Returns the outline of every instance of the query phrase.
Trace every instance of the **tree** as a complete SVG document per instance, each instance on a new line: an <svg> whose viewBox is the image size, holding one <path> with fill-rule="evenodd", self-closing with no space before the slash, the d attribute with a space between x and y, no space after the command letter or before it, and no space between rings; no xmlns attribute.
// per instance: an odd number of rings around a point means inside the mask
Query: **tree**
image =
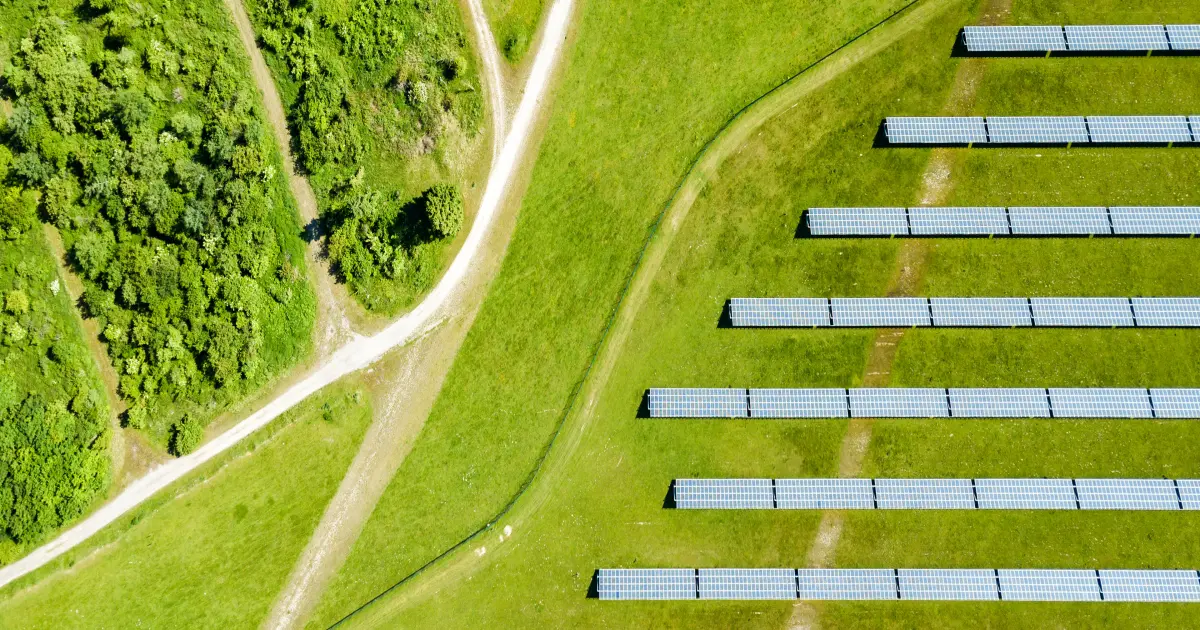
<svg viewBox="0 0 1200 630"><path fill-rule="evenodd" d="M199 446L203 439L204 429L200 422L194 419L190 415L186 415L172 426L171 451L175 456L183 456L192 452Z"/></svg>
<svg viewBox="0 0 1200 630"><path fill-rule="evenodd" d="M429 219L435 231L442 236L450 238L456 235L462 227L464 218L463 201L461 193L456 186L449 184L438 184L429 189L426 193L426 208Z"/></svg>

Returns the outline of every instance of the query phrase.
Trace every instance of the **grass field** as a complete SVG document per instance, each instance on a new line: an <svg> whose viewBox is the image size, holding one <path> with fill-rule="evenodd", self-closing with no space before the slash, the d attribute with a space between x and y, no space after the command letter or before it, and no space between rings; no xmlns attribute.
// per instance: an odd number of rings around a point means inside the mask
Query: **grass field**
<svg viewBox="0 0 1200 630"><path fill-rule="evenodd" d="M509 62L516 63L521 61L531 44L539 23L544 6L544 0L485 0L484 5L493 29L493 34L502 53Z"/></svg>
<svg viewBox="0 0 1200 630"><path fill-rule="evenodd" d="M139 509L131 526L125 518L113 527L125 530L118 539L31 587L0 601L0 628L93 628L97 627L206 628L254 627L264 618L347 469L371 417L371 407L355 379L337 385L309 401L252 438L241 454L226 458L222 467L209 466L180 483L190 486L173 500L156 499Z"/></svg>
<svg viewBox="0 0 1200 630"><path fill-rule="evenodd" d="M845 423L833 421L653 421L634 418L643 390L653 386L855 386L863 379L872 332L827 330L723 330L716 327L722 303L731 296L870 296L883 294L897 272L901 240L806 240L793 237L803 209L815 205L913 205L920 199L931 150L871 148L879 122L886 115L935 115L944 112L959 66L972 63L978 83L970 114L1187 113L1200 98L1200 87L1191 80L1200 60L1184 58L954 59L948 56L958 27L978 21L982 6L964 1L765 126L710 183L675 240L565 478L555 481L552 500L503 545L490 533L470 545L489 549L479 571L385 621L390 625L514 626L782 627L793 621L793 604L744 602L600 603L585 597L592 570L601 567L804 567L819 514L812 512L680 513L661 507L671 478L835 476ZM835 567L1192 567L1200 565L1199 518L1187 514L968 512L847 512ZM877 421L863 476L1198 476L1197 428L1189 422L1003 420L999 421ZM1200 386L1194 360L1200 335L1181 331L914 330L901 341L890 384L900 386ZM929 240L919 295L1200 295L1194 262L1200 245L1188 239ZM947 205L1196 204L1200 154L1190 149L1047 149L953 150ZM1192 615L1186 606L967 603L825 604L814 607L822 627L1182 627ZM1152 12L1123 10L1114 2L1017 2L1009 20L1187 21L1189 7L1173 5ZM514 377L545 387L546 381L521 370ZM585 18L580 45L587 40L595 15ZM559 129L552 124L546 146L554 147Z"/></svg>

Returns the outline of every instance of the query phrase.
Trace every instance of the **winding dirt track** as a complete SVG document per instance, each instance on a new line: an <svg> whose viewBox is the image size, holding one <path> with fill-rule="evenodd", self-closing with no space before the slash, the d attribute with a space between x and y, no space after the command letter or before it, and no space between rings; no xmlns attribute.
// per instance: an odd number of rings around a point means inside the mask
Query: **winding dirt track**
<svg viewBox="0 0 1200 630"><path fill-rule="evenodd" d="M239 442L312 394L343 376L372 364L390 350L420 337L453 314L449 304L476 272L478 254L491 229L508 187L522 159L544 97L549 78L559 59L573 0L557 0L550 13L545 34L532 66L525 90L501 149L492 166L474 223L459 252L435 287L414 309L371 337L356 336L323 359L323 363L265 406L187 456L176 459L152 470L131 484L114 499L56 538L13 563L0 569L0 587L45 565L90 537L156 493ZM249 53L252 60L258 55L251 36Z"/></svg>

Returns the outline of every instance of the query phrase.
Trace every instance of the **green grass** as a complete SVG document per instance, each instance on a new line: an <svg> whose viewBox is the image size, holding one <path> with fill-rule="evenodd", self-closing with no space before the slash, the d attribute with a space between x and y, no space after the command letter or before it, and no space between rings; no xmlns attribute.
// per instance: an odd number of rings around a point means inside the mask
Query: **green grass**
<svg viewBox="0 0 1200 630"><path fill-rule="evenodd" d="M22 591L12 592L0 605L0 628L184 627L232 628L256 626L266 615L350 463L371 417L371 407L354 380L338 385L303 404L254 437L242 454L226 459L221 467L211 465L181 482L186 489L176 498L158 497L131 517L112 526L124 532L113 542L71 561L70 569L60 570Z"/></svg>
<svg viewBox="0 0 1200 630"><path fill-rule="evenodd" d="M544 0L485 0L485 10L489 17L497 44L507 60L513 63L521 61L528 50L536 33L545 4Z"/></svg>
<svg viewBox="0 0 1200 630"><path fill-rule="evenodd" d="M918 202L930 150L870 148L879 122L887 114L941 114L960 63L985 65L974 106L975 113L1170 113L1193 109L1200 87L1189 79L1200 59L996 59L961 61L948 57L958 28L976 21L981 7L963 2L930 25L854 69L767 125L716 176L678 233L566 477L555 484L553 498L505 543L489 532L471 543L495 558L460 583L444 586L387 621L393 625L616 627L783 627L792 613L791 603L717 602L599 603L583 597L594 568L617 566L803 566L819 514L811 512L683 513L661 508L670 479L681 477L834 476L844 422L760 421L652 421L633 418L642 392L651 386L852 386L861 383L870 331L716 329L721 304L730 296L881 295L895 271L899 240L809 240L793 238L803 208L815 205L906 205ZM850 512L834 561L845 567L1190 567L1200 565L1199 518L1181 514L886 512ZM1197 476L1200 429L1187 422L1005 420L1001 421L877 421L863 476ZM913 330L901 342L893 385L978 386L1200 385L1195 359L1200 337L1192 332L1145 330ZM932 295L1200 295L1194 263L1200 244L1185 239L927 240L930 251L920 292ZM1199 153L1186 149L1048 149L956 150L949 205L1196 203ZM1186 606L1042 604L825 604L817 605L821 627L996 627L1187 626L1190 613ZM369 527L397 533L410 516L387 503L400 494L393 486ZM502 374L537 387L526 392L532 398L554 381L508 363ZM517 406L498 390L491 400L533 424L538 406ZM360 538L359 566L367 550L391 550L376 537ZM570 197L575 203L612 194L601 179L589 195ZM1087 3L1049 3L1058 10L1083 17ZM551 123L544 161L565 131ZM555 348L568 343L557 327L542 331ZM537 173L525 210L537 210ZM1100 3L1098 15L1118 15L1115 3ZM587 43L594 14L581 29L579 48ZM1017 3L1012 21L1029 14L1028 3ZM455 373L478 351L468 344ZM584 327L564 314L560 330ZM538 349L538 358L548 363L554 349ZM438 408L455 401L449 385ZM464 429L452 438L473 439Z"/></svg>

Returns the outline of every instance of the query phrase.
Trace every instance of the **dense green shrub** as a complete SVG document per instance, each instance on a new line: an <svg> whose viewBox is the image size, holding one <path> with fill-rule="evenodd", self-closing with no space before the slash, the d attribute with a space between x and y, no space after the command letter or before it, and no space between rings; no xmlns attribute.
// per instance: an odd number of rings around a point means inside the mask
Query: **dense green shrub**
<svg viewBox="0 0 1200 630"><path fill-rule="evenodd" d="M204 426L190 415L186 415L173 425L170 446L171 453L177 456L187 455L195 450L203 440L204 434Z"/></svg>
<svg viewBox="0 0 1200 630"><path fill-rule="evenodd" d="M444 237L454 237L461 229L464 218L463 198L457 187L445 184L434 185L426 194L426 206L429 219L434 230Z"/></svg>

